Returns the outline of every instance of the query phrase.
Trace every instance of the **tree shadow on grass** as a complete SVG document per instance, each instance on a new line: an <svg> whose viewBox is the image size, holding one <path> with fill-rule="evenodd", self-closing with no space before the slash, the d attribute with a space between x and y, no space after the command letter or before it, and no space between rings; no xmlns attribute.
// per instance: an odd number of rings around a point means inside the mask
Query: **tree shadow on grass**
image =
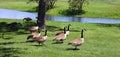
<svg viewBox="0 0 120 57"><path fill-rule="evenodd" d="M51 44L63 44L65 42L54 42Z"/></svg>
<svg viewBox="0 0 120 57"><path fill-rule="evenodd" d="M23 49L21 48L9 48L11 47L8 48L4 47L0 47L0 55L1 53L0 57L19 57L19 54L25 53L21 51ZM17 54L17 55L16 56L16 54Z"/></svg>
<svg viewBox="0 0 120 57"><path fill-rule="evenodd" d="M16 43L14 42L2 42L4 43L0 43L0 45L10 45Z"/></svg>
<svg viewBox="0 0 120 57"><path fill-rule="evenodd" d="M28 34L28 31L26 29L28 28L36 25L36 22L22 22L24 23L13 22L9 23L5 22L0 22L0 31L2 34L2 38L4 38L4 34L7 32L14 32L19 35L22 34ZM21 30L22 30L22 31L18 31ZM23 31L23 30L24 30L25 31Z"/></svg>
<svg viewBox="0 0 120 57"><path fill-rule="evenodd" d="M43 46L47 47L47 45L45 44L41 45L37 44L33 44L35 45L31 45L29 46L41 47L45 47Z"/></svg>
<svg viewBox="0 0 120 57"><path fill-rule="evenodd" d="M31 45L29 46L33 46L40 47L45 45L41 45L35 44L37 45Z"/></svg>
<svg viewBox="0 0 120 57"><path fill-rule="evenodd" d="M15 33L18 35L29 34L31 34L26 31L16 31Z"/></svg>
<svg viewBox="0 0 120 57"><path fill-rule="evenodd" d="M36 41L33 40L27 40L26 43L32 43Z"/></svg>
<svg viewBox="0 0 120 57"><path fill-rule="evenodd" d="M48 30L53 32L58 31L64 31L64 29L56 26L47 26L47 28ZM80 32L80 30L75 29L71 29L70 27L70 32Z"/></svg>
<svg viewBox="0 0 120 57"><path fill-rule="evenodd" d="M71 30L69 31L71 32L82 32L79 30L73 29Z"/></svg>
<svg viewBox="0 0 120 57"><path fill-rule="evenodd" d="M75 50L73 51L81 50L79 48L75 49L76 48L68 48L65 50Z"/></svg>
<svg viewBox="0 0 120 57"><path fill-rule="evenodd" d="M55 31L64 30L62 28L54 26L47 26L47 28L48 30L53 32Z"/></svg>
<svg viewBox="0 0 120 57"><path fill-rule="evenodd" d="M12 37L9 37L5 38L6 31L7 32L14 32L19 30L21 26L21 24L16 22L12 22L8 24L5 22L0 22L0 26L1 38L6 39L12 39Z"/></svg>
<svg viewBox="0 0 120 57"><path fill-rule="evenodd" d="M27 43L25 42L1 42L0 45L8 45L17 44L21 43L19 44L23 43Z"/></svg>
<svg viewBox="0 0 120 57"><path fill-rule="evenodd" d="M11 35L7 36L4 35L6 35L5 32L4 33L0 33L0 38L5 40L9 40L15 38Z"/></svg>
<svg viewBox="0 0 120 57"><path fill-rule="evenodd" d="M1 39L8 40L13 39L13 37L11 36L5 37L5 36Z"/></svg>
<svg viewBox="0 0 120 57"><path fill-rule="evenodd" d="M120 24L96 24L97 26L106 27L116 27L120 29Z"/></svg>

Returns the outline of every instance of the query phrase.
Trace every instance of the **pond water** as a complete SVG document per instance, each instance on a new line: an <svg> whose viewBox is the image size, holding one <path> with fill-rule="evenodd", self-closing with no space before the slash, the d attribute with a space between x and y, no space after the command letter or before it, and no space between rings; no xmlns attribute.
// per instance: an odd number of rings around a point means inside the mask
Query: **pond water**
<svg viewBox="0 0 120 57"><path fill-rule="evenodd" d="M91 23L101 23L114 24L120 24L120 19L114 19L100 18L80 18L73 16L58 16L46 15L46 19L49 20L55 21L68 22L78 22ZM37 14L37 13L24 12L15 10L11 10L0 8L0 18L4 18L17 19L22 19L26 17L29 17L35 20L36 20Z"/></svg>

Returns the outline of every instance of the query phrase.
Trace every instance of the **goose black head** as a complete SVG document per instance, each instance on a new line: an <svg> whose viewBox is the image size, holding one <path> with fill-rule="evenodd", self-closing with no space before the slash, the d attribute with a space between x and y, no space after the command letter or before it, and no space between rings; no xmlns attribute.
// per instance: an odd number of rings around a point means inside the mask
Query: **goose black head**
<svg viewBox="0 0 120 57"><path fill-rule="evenodd" d="M64 29L64 33L66 33L66 30L67 26L65 26Z"/></svg>

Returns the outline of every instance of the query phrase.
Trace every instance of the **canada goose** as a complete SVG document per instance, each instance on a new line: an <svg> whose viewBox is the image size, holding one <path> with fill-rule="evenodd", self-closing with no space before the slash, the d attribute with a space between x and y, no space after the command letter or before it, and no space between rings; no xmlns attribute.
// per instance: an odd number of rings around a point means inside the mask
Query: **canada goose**
<svg viewBox="0 0 120 57"><path fill-rule="evenodd" d="M54 39L52 40L54 41L58 41L56 42L61 41L62 41L62 44L64 39L65 41L66 37L66 27L64 27L64 33L63 33L56 35Z"/></svg>
<svg viewBox="0 0 120 57"><path fill-rule="evenodd" d="M84 42L83 32L87 30L86 29L82 29L81 34L81 38L76 39L72 41L69 43L68 44L68 45L72 45L75 46L75 51L77 48L77 46L79 46L83 44Z"/></svg>
<svg viewBox="0 0 120 57"><path fill-rule="evenodd" d="M40 44L38 45L42 44L40 45L44 45L44 43L48 37L47 34L47 30L45 30L45 35L43 36L35 37L32 39Z"/></svg>
<svg viewBox="0 0 120 57"><path fill-rule="evenodd" d="M14 27L18 26L22 26L22 24L21 23L13 22L7 25L8 26Z"/></svg>
<svg viewBox="0 0 120 57"><path fill-rule="evenodd" d="M68 36L70 32L70 28L71 24L68 24L67 30L66 33L67 37Z"/></svg>
<svg viewBox="0 0 120 57"><path fill-rule="evenodd" d="M68 37L69 33L69 32L71 24L68 24L66 34ZM58 35L62 33L64 33L64 31L60 32L59 32L55 35Z"/></svg>
<svg viewBox="0 0 120 57"><path fill-rule="evenodd" d="M31 33L29 36L28 34L27 40L31 38L34 39L32 38L38 37L42 34L39 32L35 32Z"/></svg>
<svg viewBox="0 0 120 57"><path fill-rule="evenodd" d="M22 27L22 24L21 23L13 22L7 25L7 26L9 29L9 31L15 31L19 29L21 25Z"/></svg>
<svg viewBox="0 0 120 57"><path fill-rule="evenodd" d="M25 21L23 20L27 21L29 21L33 20L29 17L27 17L22 20Z"/></svg>
<svg viewBox="0 0 120 57"><path fill-rule="evenodd" d="M27 30L31 32L31 33L37 31L39 32L39 26L33 26L27 29Z"/></svg>

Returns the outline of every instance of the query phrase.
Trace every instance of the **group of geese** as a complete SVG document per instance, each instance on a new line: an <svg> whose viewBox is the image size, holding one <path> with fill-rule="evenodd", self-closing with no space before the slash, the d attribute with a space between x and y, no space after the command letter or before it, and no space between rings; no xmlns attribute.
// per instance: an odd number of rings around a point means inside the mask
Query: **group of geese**
<svg viewBox="0 0 120 57"><path fill-rule="evenodd" d="M41 36L41 35L40 31L36 32L35 31L35 30L39 30L39 27L37 26L32 26L34 27L30 27L28 30L31 32L33 32L27 36L27 40L30 39L31 39L36 42L40 45L44 45L44 43L48 37L47 34L47 30L45 30L45 32L44 36ZM64 27L64 31L59 32L56 34L54 39L53 40L54 42L55 40L57 44L59 42L63 43L63 42L69 34L70 32L70 26L72 25L68 24L69 25ZM78 49L77 46L79 46L84 43L84 41L83 32L87 30L83 29L82 29L81 33L81 37L72 41L68 43L68 45L72 45L76 47L73 49ZM67 27L67 31L66 29Z"/></svg>

